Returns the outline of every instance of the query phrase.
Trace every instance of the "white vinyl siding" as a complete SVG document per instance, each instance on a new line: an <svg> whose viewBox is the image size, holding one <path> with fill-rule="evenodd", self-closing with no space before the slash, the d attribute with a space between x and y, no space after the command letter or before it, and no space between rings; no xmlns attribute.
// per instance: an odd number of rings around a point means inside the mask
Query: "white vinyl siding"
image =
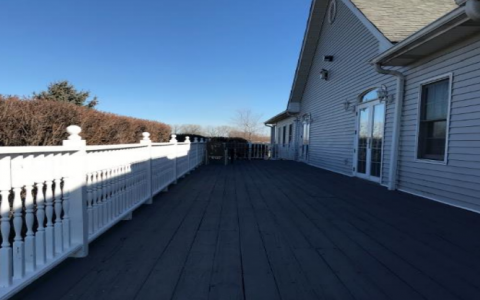
<svg viewBox="0 0 480 300"><path fill-rule="evenodd" d="M426 59L404 70L406 77L406 88L401 131L401 140L399 156L400 161L399 165L398 188L404 191L480 212L480 46L480 37L475 37L440 53L434 57ZM447 159L445 164L428 164L415 159L416 155L416 137L419 95L418 91L422 82L447 73L452 73L452 89L448 138Z"/></svg>
<svg viewBox="0 0 480 300"><path fill-rule="evenodd" d="M347 101L356 103L363 92L374 87L378 87L385 83L390 94L395 94L396 79L391 76L377 74L368 61L379 54L379 42L354 14L344 5L342 1L338 1L336 21L332 24L324 23L319 43L302 100L301 114L310 113L312 117L310 139L309 164L315 166L351 176L353 172L354 147L356 123L357 118L354 111L345 111L343 103ZM387 121L385 127L385 135L382 174L382 184L388 183L389 160L391 141L393 112L394 104L389 104L386 109ZM320 79L320 72L323 68L329 70L329 81ZM324 55L333 55L333 62L323 62Z"/></svg>

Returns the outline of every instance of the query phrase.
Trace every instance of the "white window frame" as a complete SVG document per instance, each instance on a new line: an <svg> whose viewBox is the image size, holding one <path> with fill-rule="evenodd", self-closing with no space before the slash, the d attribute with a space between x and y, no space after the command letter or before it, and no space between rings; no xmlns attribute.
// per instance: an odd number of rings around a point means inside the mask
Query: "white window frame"
<svg viewBox="0 0 480 300"><path fill-rule="evenodd" d="M448 73L438 76L434 77L424 81L420 82L419 87L417 104L416 133L415 139L414 160L416 162L433 164L442 165L447 165L448 161L450 132L451 107L452 97L453 83L454 73ZM422 158L419 157L418 150L420 134L420 126L422 97L423 87L430 84L441 81L446 79L450 80L449 81L448 102L446 124L446 132L445 147L444 160L437 160Z"/></svg>
<svg viewBox="0 0 480 300"><path fill-rule="evenodd" d="M380 89L378 87L373 87L366 90L358 96L357 102L355 106L355 122L354 147L352 163L352 176L357 176L358 170L358 138L360 127L358 114L360 106L366 105L372 102L376 102L376 105L383 103L385 104L385 107L383 123L384 123L383 130L383 134L382 151L380 171L380 175L378 183L383 185L384 175L384 167L387 163L385 160L385 147L387 123L388 104L377 99L364 102L361 102L362 98L371 91ZM376 182L375 180L370 182Z"/></svg>

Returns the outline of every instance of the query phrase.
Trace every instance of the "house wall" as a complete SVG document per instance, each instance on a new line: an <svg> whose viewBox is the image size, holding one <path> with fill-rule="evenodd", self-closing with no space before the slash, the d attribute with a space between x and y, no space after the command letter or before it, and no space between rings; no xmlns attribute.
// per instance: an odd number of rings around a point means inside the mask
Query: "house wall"
<svg viewBox="0 0 480 300"><path fill-rule="evenodd" d="M403 70L406 76L406 87L401 130L401 140L399 158L398 189L480 212L480 36L476 36L431 57L425 59ZM448 152L448 160L445 165L429 163L416 160L416 150L419 92L421 82L452 72L453 77Z"/></svg>
<svg viewBox="0 0 480 300"><path fill-rule="evenodd" d="M309 164L336 172L348 175L353 175L354 146L357 118L354 111L345 111L343 103L347 101L356 103L360 94L370 88L386 84L390 94L395 94L396 78L376 73L369 61L379 53L379 43L376 37L367 29L356 15L340 1L337 1L338 8L336 20L333 24L329 24L326 17L305 91L302 99L301 114L310 113L312 118L311 127L310 151ZM387 105L385 131L385 141L383 159L382 184L388 184L388 174L394 104ZM320 79L320 72L323 68L330 71L330 77L328 81ZM323 55L334 55L334 62L328 62L323 61Z"/></svg>
<svg viewBox="0 0 480 300"><path fill-rule="evenodd" d="M295 118L291 117L284 120L276 124L275 140L276 158L278 159L295 160L295 150L297 138L296 131L296 125ZM288 127L291 123L293 126L293 139L289 144L288 140ZM282 138L281 129L282 131L285 125L287 130L286 137L287 141L283 144Z"/></svg>

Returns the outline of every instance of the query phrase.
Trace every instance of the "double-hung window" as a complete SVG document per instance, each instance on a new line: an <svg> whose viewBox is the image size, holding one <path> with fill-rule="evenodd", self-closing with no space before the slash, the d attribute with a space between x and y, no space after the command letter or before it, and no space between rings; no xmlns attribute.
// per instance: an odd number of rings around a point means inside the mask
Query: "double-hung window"
<svg viewBox="0 0 480 300"><path fill-rule="evenodd" d="M418 139L417 150L417 158L422 159L438 161L445 161L446 159L449 119L450 96L451 84L451 76L435 81L421 86L421 92L419 110Z"/></svg>

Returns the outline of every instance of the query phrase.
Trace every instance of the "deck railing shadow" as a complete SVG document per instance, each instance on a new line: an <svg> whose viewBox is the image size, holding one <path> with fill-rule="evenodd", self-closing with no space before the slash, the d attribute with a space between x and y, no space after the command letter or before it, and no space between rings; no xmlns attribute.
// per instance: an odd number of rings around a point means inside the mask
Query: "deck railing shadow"
<svg viewBox="0 0 480 300"><path fill-rule="evenodd" d="M178 143L173 135L169 143L152 143L147 132L143 134L143 139L137 144L98 146L86 146L86 142L79 137L81 129L77 126L70 126L67 130L70 136L63 146L41 147L0 147L0 240L0 300L8 298L69 257L87 257L89 243L120 221L132 219L132 211L142 205L151 203L154 196L163 191L203 163L205 156L205 142L196 140L192 142Z"/></svg>

